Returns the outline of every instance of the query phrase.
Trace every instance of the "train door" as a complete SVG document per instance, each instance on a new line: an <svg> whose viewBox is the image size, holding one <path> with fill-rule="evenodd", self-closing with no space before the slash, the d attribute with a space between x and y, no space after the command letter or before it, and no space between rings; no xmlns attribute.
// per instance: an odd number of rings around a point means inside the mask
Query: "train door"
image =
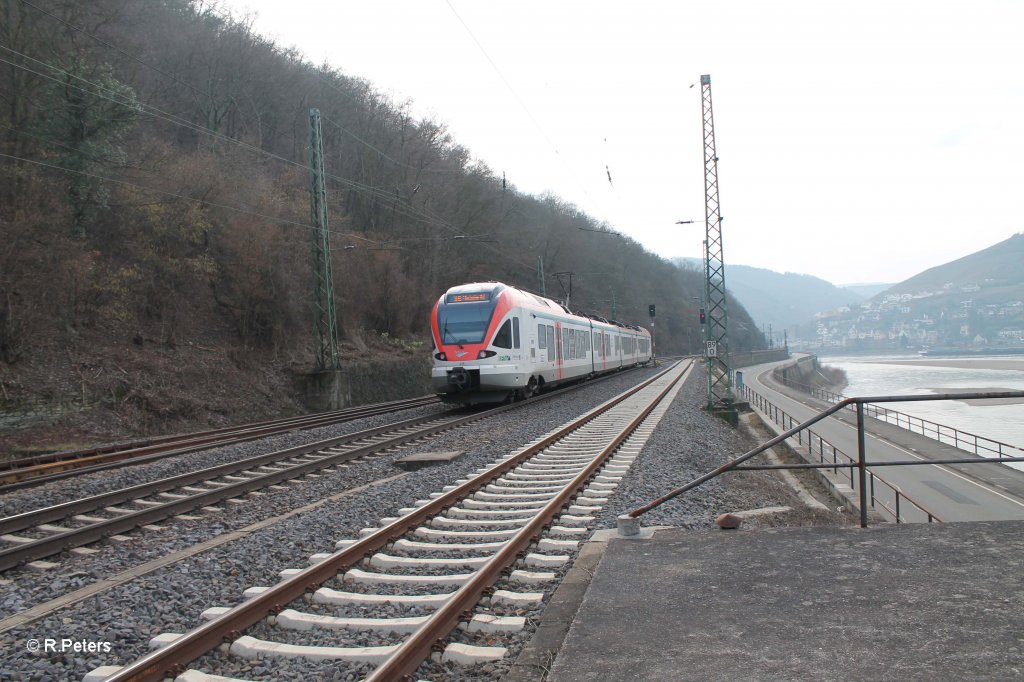
<svg viewBox="0 0 1024 682"><path fill-rule="evenodd" d="M588 350L590 351L591 365L591 374L596 373L597 357L596 347L597 339L597 334L593 327L593 323L590 321L590 328L587 342Z"/></svg>
<svg viewBox="0 0 1024 682"><path fill-rule="evenodd" d="M557 378L563 378L563 367L566 356L567 346L566 346L568 338L566 333L559 323L556 323L555 328L556 365L557 373Z"/></svg>

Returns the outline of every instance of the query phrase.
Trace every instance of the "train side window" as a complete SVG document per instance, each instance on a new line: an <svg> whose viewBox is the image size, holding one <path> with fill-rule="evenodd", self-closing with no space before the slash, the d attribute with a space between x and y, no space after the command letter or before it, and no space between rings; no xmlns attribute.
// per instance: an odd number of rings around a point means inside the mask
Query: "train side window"
<svg viewBox="0 0 1024 682"><path fill-rule="evenodd" d="M563 361L568 359L569 347L569 336L566 330L563 329L561 333L562 341L562 359Z"/></svg>
<svg viewBox="0 0 1024 682"><path fill-rule="evenodd" d="M512 318L513 338L513 348L520 349L520 331L519 318Z"/></svg>
<svg viewBox="0 0 1024 682"><path fill-rule="evenodd" d="M576 350L576 335L575 330L570 329L568 333L569 343L569 352L568 359L576 359L577 355Z"/></svg>
<svg viewBox="0 0 1024 682"><path fill-rule="evenodd" d="M538 324L538 348L543 350L547 348L546 339L546 326L542 324Z"/></svg>
<svg viewBox="0 0 1024 682"><path fill-rule="evenodd" d="M556 347L554 339L554 329L551 325L546 327L546 333L548 350L547 361L554 361L556 352Z"/></svg>
<svg viewBox="0 0 1024 682"><path fill-rule="evenodd" d="M491 344L497 347L509 349L512 347L512 321L507 319L496 334Z"/></svg>

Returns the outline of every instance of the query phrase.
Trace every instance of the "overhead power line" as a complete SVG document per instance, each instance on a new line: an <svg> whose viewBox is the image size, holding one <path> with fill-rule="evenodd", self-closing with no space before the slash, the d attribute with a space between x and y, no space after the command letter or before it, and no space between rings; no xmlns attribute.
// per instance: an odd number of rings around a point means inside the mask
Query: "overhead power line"
<svg viewBox="0 0 1024 682"><path fill-rule="evenodd" d="M27 0L20 0L21 3L31 8L84 35L130 59L190 89L194 94L202 96L204 95L193 86L174 75L168 73L132 54L101 38L90 33L84 29L69 22L33 4Z"/></svg>
<svg viewBox="0 0 1024 682"><path fill-rule="evenodd" d="M0 44L1 49L53 71L91 86L93 91L1 57L1 62L35 75L99 97L121 106L131 107L152 118L210 136L217 140L233 144L266 157L306 170L306 165L205 127L149 104L137 101L126 102L103 93L117 94L104 86ZM402 206L399 215L447 230L454 236L439 239L446 241L464 239L479 245L507 261L532 272L534 265L529 265L493 245L494 240L480 239L478 235L459 235L460 230L439 215L425 208L420 209L386 189L375 187L326 172L325 176L354 191ZM0 153L3 157L135 188L199 204L212 206L306 229L313 229L312 225L284 218L270 216L248 209L199 199L122 180L111 178L24 158ZM213 98L176 75L165 71L128 51L25 0L19 0L23 4L94 40L98 43L139 64L185 87L197 96L207 99ZM438 169L415 167L395 159L334 121L329 121L341 131L393 163L420 172L461 174L463 169ZM453 12L532 120L556 155L558 151L554 144L465 23L452 7ZM387 248L388 243L331 230L332 234L355 239ZM122 167L154 173L151 169L126 164ZM321 75L321 81L337 92L344 94ZM71 148L55 140L46 141L67 148ZM27 134L11 128L16 133Z"/></svg>
<svg viewBox="0 0 1024 682"><path fill-rule="evenodd" d="M271 221L308 229L317 229L313 225L285 218L271 216L243 208L188 196L135 183L39 161L0 152L0 157L87 177L144 190L198 204L211 206L265 219ZM354 239L377 245L384 243L351 233L332 231L336 236Z"/></svg>
<svg viewBox="0 0 1024 682"><path fill-rule="evenodd" d="M0 58L0 62L16 67L38 76L104 99L118 105L135 109L149 116L190 130L208 135L218 140L238 145L243 148L290 165L307 170L305 165L235 138L223 134L164 111L156 107L137 101L127 102L115 97L104 95L103 91L112 92L109 88L0 44L2 49L93 87L96 90L90 90L79 85L64 81L21 64ZM394 199L393 193L385 189L373 187L357 181L332 174L326 172L325 176L356 191L390 201ZM426 222L436 222L439 218L419 210L404 200L398 199L409 208L407 217L422 219Z"/></svg>
<svg viewBox="0 0 1024 682"><path fill-rule="evenodd" d="M450 0L446 0L447 5L503 83L543 137L565 172L575 181L575 174L567 167L557 147L525 102L508 80L471 29L455 9ZM577 185L585 196L599 203L599 199L594 199L583 185Z"/></svg>

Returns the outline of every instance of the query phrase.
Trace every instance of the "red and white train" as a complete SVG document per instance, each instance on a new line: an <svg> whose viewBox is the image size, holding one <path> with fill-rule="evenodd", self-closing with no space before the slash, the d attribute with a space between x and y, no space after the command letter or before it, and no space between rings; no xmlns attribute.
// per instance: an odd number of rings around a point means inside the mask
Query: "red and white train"
<svg viewBox="0 0 1024 682"><path fill-rule="evenodd" d="M444 401L472 404L504 401L511 398L526 398L541 390L561 383L649 362L652 358L651 335L646 329L593 316L575 314L556 302L501 283L489 282L459 285L448 290L436 303L430 316L435 349L432 382L433 389Z"/></svg>

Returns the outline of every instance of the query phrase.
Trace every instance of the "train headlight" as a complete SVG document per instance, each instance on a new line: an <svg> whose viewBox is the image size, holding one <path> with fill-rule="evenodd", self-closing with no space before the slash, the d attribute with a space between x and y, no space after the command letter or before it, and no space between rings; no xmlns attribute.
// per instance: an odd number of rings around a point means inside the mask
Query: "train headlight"
<svg viewBox="0 0 1024 682"><path fill-rule="evenodd" d="M439 360L440 361L447 361L446 353L444 352L439 352L434 355L435 359Z"/></svg>
<svg viewBox="0 0 1024 682"><path fill-rule="evenodd" d="M477 359L483 359L495 356L497 354L495 351L487 350L481 350L478 354Z"/></svg>

